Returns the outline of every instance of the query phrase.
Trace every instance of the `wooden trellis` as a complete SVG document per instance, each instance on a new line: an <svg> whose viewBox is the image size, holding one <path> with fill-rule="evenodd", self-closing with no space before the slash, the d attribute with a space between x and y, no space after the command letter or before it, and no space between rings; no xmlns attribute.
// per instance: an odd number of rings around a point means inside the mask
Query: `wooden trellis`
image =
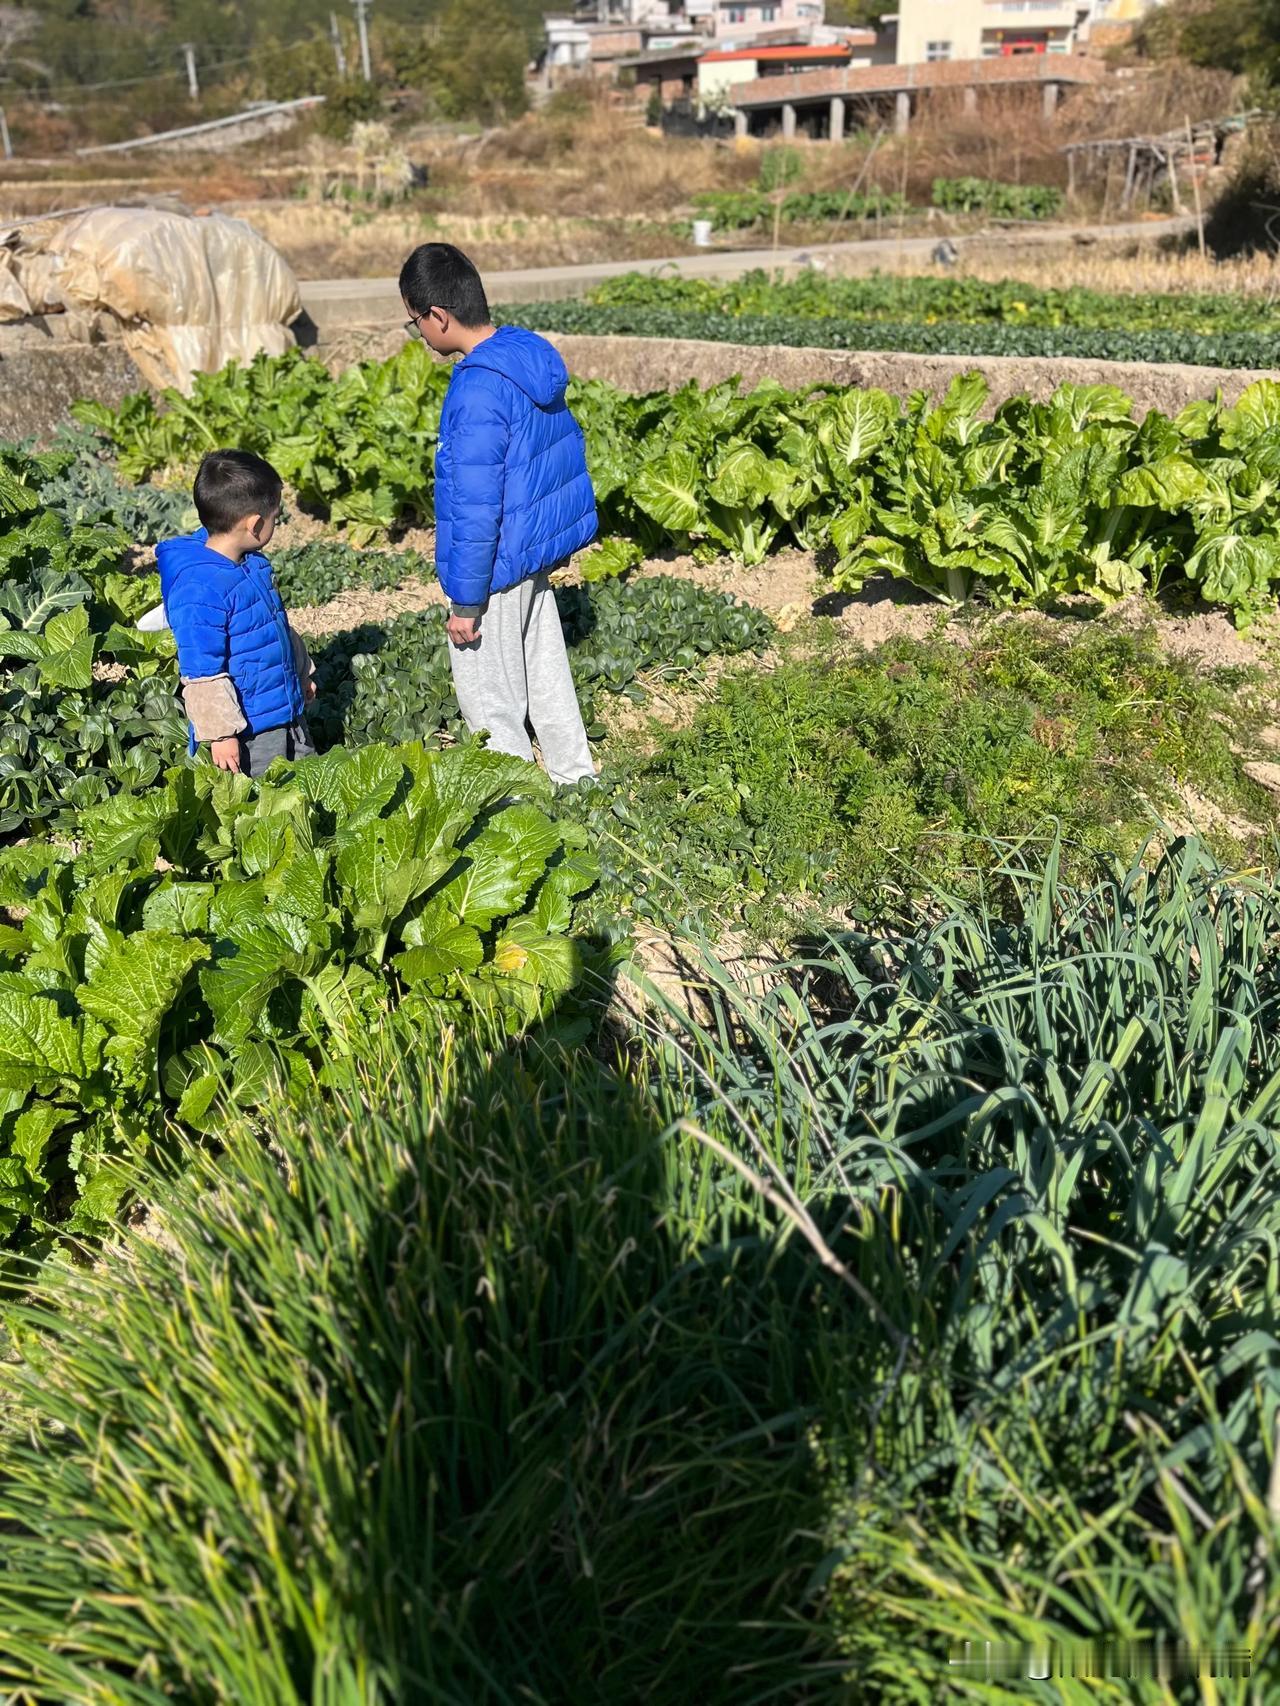
<svg viewBox="0 0 1280 1706"><path fill-rule="evenodd" d="M1064 147L1068 169L1068 196L1074 196L1080 176L1106 167L1104 205L1110 203L1117 168L1123 173L1119 205L1122 211L1131 210L1140 199L1149 201L1160 176L1168 177L1175 214L1184 212L1182 187L1184 182L1198 189L1199 173L1218 162L1227 136L1257 120L1261 113L1254 111L1224 119L1201 121L1172 132L1074 142Z"/></svg>

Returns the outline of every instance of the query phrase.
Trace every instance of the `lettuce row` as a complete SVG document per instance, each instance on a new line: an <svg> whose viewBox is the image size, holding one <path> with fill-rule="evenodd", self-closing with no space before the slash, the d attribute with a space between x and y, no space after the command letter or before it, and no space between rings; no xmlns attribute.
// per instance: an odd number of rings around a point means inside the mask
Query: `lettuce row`
<svg viewBox="0 0 1280 1706"><path fill-rule="evenodd" d="M375 591L397 588L406 582L434 580L434 564L415 551L362 551L343 541L324 539L270 553L275 580L288 609L323 605L352 589Z"/></svg>
<svg viewBox="0 0 1280 1706"><path fill-rule="evenodd" d="M728 656L764 649L774 631L767 616L731 597L672 576L654 576L631 582L558 589L557 598L578 697L589 733L603 734L596 698L603 691L645 698L637 677L675 679L695 675L710 654ZM404 614L386 626L372 625L342 633L316 649L318 696L309 720L323 744L401 739L408 731L426 740L443 731L461 732L449 663L442 606Z"/></svg>
<svg viewBox="0 0 1280 1706"><path fill-rule="evenodd" d="M94 1229L113 1212L127 1181L128 1166L169 1118L199 1130L214 1126L226 1101L252 1108L272 1091L327 1081L365 1038L395 1021L422 1047L457 1015L482 1008L498 1026L517 1031L574 988L580 955L570 932L575 898L595 882L597 868L581 833L552 822L542 808L550 787L528 764L466 744L438 754L409 745L336 751L293 768L278 764L261 783L204 768L176 767L143 795L119 797L82 814L77 845L29 844L0 851L0 1235L9 1235L22 1217L69 1217L71 1227Z"/></svg>
<svg viewBox="0 0 1280 1706"><path fill-rule="evenodd" d="M1153 411L1139 424L1128 399L1112 385L1062 386L1047 402L1011 398L987 420L988 387L977 373L958 378L943 401L820 385L793 393L770 381L743 396L734 382L640 396L599 381L574 382L569 399L584 430L605 538L628 541L643 554L711 548L753 565L787 545L833 552L839 585L855 589L874 571L891 572L948 601L980 594L999 608L1081 593L1103 601L1182 579L1245 623L1272 605L1280 561L1280 383L1259 380L1236 403L1198 402L1171 420ZM389 361L353 367L336 379L298 351L199 379L196 400L131 398L117 414L94 404L77 410L113 439L122 460L136 475L195 456L208 438L230 437L268 456L308 501L351 523L355 539L431 513L431 466L447 373L414 342Z"/></svg>

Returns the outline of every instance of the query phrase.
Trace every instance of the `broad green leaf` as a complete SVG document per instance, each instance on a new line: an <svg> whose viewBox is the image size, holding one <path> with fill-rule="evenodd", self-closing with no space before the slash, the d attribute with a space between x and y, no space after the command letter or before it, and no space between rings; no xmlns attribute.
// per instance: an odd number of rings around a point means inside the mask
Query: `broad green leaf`
<svg viewBox="0 0 1280 1706"><path fill-rule="evenodd" d="M358 829L344 831L337 842L336 875L357 928L379 931L389 928L415 899L421 896L449 870L457 858L452 848L421 850L422 824L401 813L363 823Z"/></svg>
<svg viewBox="0 0 1280 1706"><path fill-rule="evenodd" d="M92 685L93 675L94 638L89 631L89 616L84 604L51 617L41 636L43 644L38 666L42 680L48 685L70 689L87 689Z"/></svg>
<svg viewBox="0 0 1280 1706"><path fill-rule="evenodd" d="M54 993L31 993L13 984L8 976L0 975L0 1082L10 1085L22 1079L31 1084L59 1080L79 1081L85 1074L83 1039L80 1024L62 1012Z"/></svg>
<svg viewBox="0 0 1280 1706"><path fill-rule="evenodd" d="M1243 392L1234 408L1223 411L1221 418L1221 440L1226 449L1246 449L1265 432L1280 425L1280 382L1264 379L1255 382Z"/></svg>
<svg viewBox="0 0 1280 1706"><path fill-rule="evenodd" d="M105 1160L90 1174L82 1178L79 1198L76 1205L72 1221L73 1228L94 1230L114 1217L129 1184L126 1176Z"/></svg>
<svg viewBox="0 0 1280 1706"><path fill-rule="evenodd" d="M363 1046L370 1037L380 1033L387 1016L389 1001L388 987L382 975L357 962L340 963L335 961L320 968L308 981L303 1003L302 1021L303 1031L311 1036L326 1058L331 1058L336 1048L349 1053Z"/></svg>
<svg viewBox="0 0 1280 1706"><path fill-rule="evenodd" d="M497 977L532 986L544 994L556 995L566 993L574 986L580 971L580 958L576 943L562 935L549 935L540 930L534 918L515 920L498 938L490 965L484 969Z"/></svg>
<svg viewBox="0 0 1280 1706"><path fill-rule="evenodd" d="M100 960L89 980L76 991L81 1008L94 1014L117 1033L145 1041L153 1037L193 968L211 957L209 945L189 938L146 930L127 937Z"/></svg>
<svg viewBox="0 0 1280 1706"><path fill-rule="evenodd" d="M786 470L775 466L756 445L739 441L730 443L717 463L708 488L710 495L719 503L732 507L748 505L753 509L761 505L777 483L786 483Z"/></svg>
<svg viewBox="0 0 1280 1706"><path fill-rule="evenodd" d="M198 935L208 930L211 901L215 892L214 884L206 882L169 882L164 883L149 896L143 906L142 921L145 929L166 932L176 935Z"/></svg>
<svg viewBox="0 0 1280 1706"><path fill-rule="evenodd" d="M671 448L661 455L641 463L632 476L629 487L629 494L633 502L661 526L674 533L686 533L698 529L702 514L697 495L704 479L697 458L688 450Z"/></svg>
<svg viewBox="0 0 1280 1706"><path fill-rule="evenodd" d="M276 869L265 883L265 889L271 906L300 918L314 920L323 917L328 909L328 874L331 854L326 850L313 850L295 855L288 863Z"/></svg>
<svg viewBox="0 0 1280 1706"><path fill-rule="evenodd" d="M290 981L315 974L326 957L326 949L310 938L306 923L283 913L266 918L259 913L252 918L241 917L216 940L213 963L200 972L200 985L215 1019L214 1040L232 1048L245 1040L261 1019L271 993Z"/></svg>
<svg viewBox="0 0 1280 1706"><path fill-rule="evenodd" d="M638 544L625 539L612 538L602 541L585 555L578 565L578 574L583 581L590 582L605 580L621 575L642 560L644 554Z"/></svg>
<svg viewBox="0 0 1280 1706"><path fill-rule="evenodd" d="M13 1153L20 1158L28 1176L37 1183L44 1184L42 1170L49 1143L55 1133L77 1117L75 1110L42 1101L18 1116L15 1122L10 1144Z"/></svg>
<svg viewBox="0 0 1280 1706"><path fill-rule="evenodd" d="M448 922L446 917L444 927L422 944L407 949L394 957L394 964L403 982L411 986L427 981L446 978L458 972L474 973L480 968L484 957L484 948L479 932L470 926Z"/></svg>
<svg viewBox="0 0 1280 1706"><path fill-rule="evenodd" d="M520 758L487 750L476 744L465 744L440 752L428 752L418 745L399 749L415 780L405 805L409 816L419 823L423 849L439 846L454 847L485 812L505 800L513 798L549 799L553 789L544 771Z"/></svg>
<svg viewBox="0 0 1280 1706"><path fill-rule="evenodd" d="M898 419L899 403L882 390L850 390L835 399L821 417L818 428L818 437L832 463L850 469L866 460L884 443Z"/></svg>
<svg viewBox="0 0 1280 1706"><path fill-rule="evenodd" d="M206 1129L205 1122L221 1088L219 1079L212 1073L205 1073L192 1079L180 1097L176 1110L176 1119L198 1131Z"/></svg>
<svg viewBox="0 0 1280 1706"><path fill-rule="evenodd" d="M566 847L560 858L548 868L536 892L532 915L540 930L546 933L564 934L572 923L572 901L589 889L600 879L599 863L595 856L584 847Z"/></svg>
<svg viewBox="0 0 1280 1706"><path fill-rule="evenodd" d="M40 507L39 499L35 493L0 461L0 517L11 517L31 513Z"/></svg>
<svg viewBox="0 0 1280 1706"><path fill-rule="evenodd" d="M519 911L534 883L541 875L560 838L556 828L539 808L529 804L512 807L496 816L460 853L466 865L433 897L459 921L484 931L497 919Z"/></svg>
<svg viewBox="0 0 1280 1706"><path fill-rule="evenodd" d="M296 846L295 828L290 818L281 813L271 813L264 816L243 815L236 820L234 836L241 869L248 876L266 875L282 862L291 859Z"/></svg>
<svg viewBox="0 0 1280 1706"><path fill-rule="evenodd" d="M404 778L404 764L397 752L384 746L371 746L356 752L336 748L319 758L300 766L295 774L297 786L307 799L316 801L333 812L338 822L349 827L379 815L395 795Z"/></svg>
<svg viewBox="0 0 1280 1706"><path fill-rule="evenodd" d="M1201 583L1201 592L1206 600L1246 607L1265 595L1272 582L1280 576L1280 540L1251 537L1234 532L1207 537L1186 559L1185 570L1188 577Z"/></svg>
<svg viewBox="0 0 1280 1706"><path fill-rule="evenodd" d="M1204 473L1192 459L1184 455L1169 455L1149 464L1129 470L1116 483L1114 490L1115 502L1156 508L1171 512L1186 507L1203 493L1205 485Z"/></svg>

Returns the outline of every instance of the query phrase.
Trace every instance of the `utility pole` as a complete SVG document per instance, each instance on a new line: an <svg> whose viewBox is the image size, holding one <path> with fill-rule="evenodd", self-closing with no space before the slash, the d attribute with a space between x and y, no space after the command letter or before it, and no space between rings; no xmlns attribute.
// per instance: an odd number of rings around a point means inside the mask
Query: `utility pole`
<svg viewBox="0 0 1280 1706"><path fill-rule="evenodd" d="M185 56L189 95L193 102L199 100L200 90L197 74L194 47L192 43L182 44L180 51Z"/></svg>
<svg viewBox="0 0 1280 1706"><path fill-rule="evenodd" d="M351 0L356 12L360 47L363 78L367 82L371 81L371 71L367 22L367 9L373 0Z"/></svg>
<svg viewBox="0 0 1280 1706"><path fill-rule="evenodd" d="M336 70L339 77L345 79L347 72L347 62L336 13L331 11L329 15L330 23L330 33L335 55Z"/></svg>
<svg viewBox="0 0 1280 1706"><path fill-rule="evenodd" d="M10 160L14 157L5 109L0 106L0 147L6 160Z"/></svg>

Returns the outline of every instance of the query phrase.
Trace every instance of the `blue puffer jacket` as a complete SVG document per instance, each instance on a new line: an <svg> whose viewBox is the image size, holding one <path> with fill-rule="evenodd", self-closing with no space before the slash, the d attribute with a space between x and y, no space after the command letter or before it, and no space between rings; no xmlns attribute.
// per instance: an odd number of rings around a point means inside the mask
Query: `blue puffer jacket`
<svg viewBox="0 0 1280 1706"><path fill-rule="evenodd" d="M238 564L207 547L204 528L192 535L159 543L156 552L166 616L177 644L180 673L184 679L227 674L236 688L251 734L296 723L302 716L304 705L286 613L265 556L250 554Z"/></svg>
<svg viewBox="0 0 1280 1706"><path fill-rule="evenodd" d="M481 606L492 593L514 585L590 543L597 533L596 500L586 466L583 435L564 401L568 374L560 354L544 339L521 328L503 327L487 338L454 368L444 404L436 464L437 571L443 588L454 605Z"/></svg>

